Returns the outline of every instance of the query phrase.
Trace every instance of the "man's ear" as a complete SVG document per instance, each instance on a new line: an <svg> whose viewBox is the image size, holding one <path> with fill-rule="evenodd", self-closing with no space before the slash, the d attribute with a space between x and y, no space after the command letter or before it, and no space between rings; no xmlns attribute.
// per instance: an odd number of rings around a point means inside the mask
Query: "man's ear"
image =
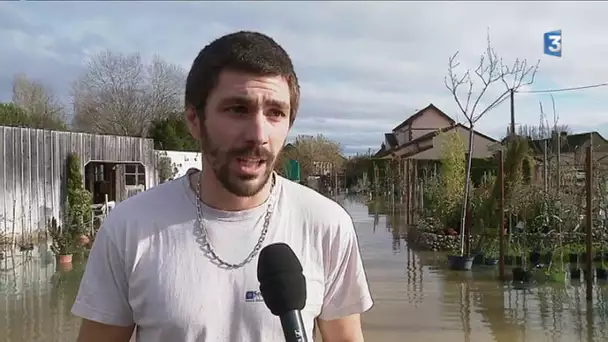
<svg viewBox="0 0 608 342"><path fill-rule="evenodd" d="M197 112L195 108L189 105L188 105L185 112L185 117L188 128L191 135L196 141L201 141L201 133L202 121Z"/></svg>

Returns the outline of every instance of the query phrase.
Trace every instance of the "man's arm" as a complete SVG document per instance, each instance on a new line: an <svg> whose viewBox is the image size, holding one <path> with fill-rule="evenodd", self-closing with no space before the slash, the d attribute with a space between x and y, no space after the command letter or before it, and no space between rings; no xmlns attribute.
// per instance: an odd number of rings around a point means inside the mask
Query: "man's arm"
<svg viewBox="0 0 608 342"><path fill-rule="evenodd" d="M351 217L343 210L336 228L332 227L331 232L326 238L324 257L326 277L325 293L324 302L321 313L317 320L320 333L324 342L364 342L360 318L360 314L370 309L373 303L365 274L354 227Z"/></svg>
<svg viewBox="0 0 608 342"><path fill-rule="evenodd" d="M110 342L108 341L117 342L127 342L131 339L134 329L134 325L125 327L103 324L83 318L78 337L77 342Z"/></svg>
<svg viewBox="0 0 608 342"><path fill-rule="evenodd" d="M124 248L118 248L112 239L112 222L116 222L116 218L111 215L106 218L103 226L99 231L93 244L81 282L78 294L72 309L72 314L83 318L77 342L129 342L134 329L133 314L128 299L128 282L127 269L124 262Z"/></svg>
<svg viewBox="0 0 608 342"><path fill-rule="evenodd" d="M364 342L360 319L360 314L354 314L349 316L333 320L326 321L321 319L317 320L320 333L324 342Z"/></svg>

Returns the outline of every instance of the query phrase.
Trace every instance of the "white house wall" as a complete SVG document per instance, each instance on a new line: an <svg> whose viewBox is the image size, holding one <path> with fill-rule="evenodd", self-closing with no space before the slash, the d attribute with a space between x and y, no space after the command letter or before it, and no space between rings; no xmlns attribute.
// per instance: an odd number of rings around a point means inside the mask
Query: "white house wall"
<svg viewBox="0 0 608 342"><path fill-rule="evenodd" d="M157 157L164 155L171 159L171 164L174 171L174 175L173 178L178 178L186 174L187 170L191 168L202 169L202 154L199 152L186 152L182 151L160 150L156 151Z"/></svg>

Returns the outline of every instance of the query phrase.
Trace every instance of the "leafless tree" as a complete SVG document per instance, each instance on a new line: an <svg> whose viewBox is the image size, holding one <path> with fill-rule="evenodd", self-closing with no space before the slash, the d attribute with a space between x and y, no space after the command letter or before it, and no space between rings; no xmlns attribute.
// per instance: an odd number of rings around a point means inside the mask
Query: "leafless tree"
<svg viewBox="0 0 608 342"><path fill-rule="evenodd" d="M283 149L277 166L279 169L284 166L287 160L292 159L297 160L300 166L301 172L301 177L304 179L310 175L319 174L326 172L334 173L334 171L341 170L345 166L346 160L341 153L341 147L339 143L328 138L321 134L315 136L311 136L301 135L297 137L295 142L287 146Z"/></svg>
<svg viewBox="0 0 608 342"><path fill-rule="evenodd" d="M532 84L539 67L539 61L534 65L529 65L527 60L517 58L512 65L505 64L492 47L489 32L487 38L487 49L481 56L478 66L473 72L477 77L472 76L471 69L466 70L462 75L458 75L455 70L461 65L457 60L458 52L449 58L448 73L445 79L445 85L452 95L458 107L469 123L469 141L467 151L467 157L465 189L463 201L463 208L461 220L461 232L465 232L465 219L468 206L472 154L473 148L473 135L475 123L485 114L494 108L507 98L513 92L526 85ZM501 81L505 88L504 92L486 105L480 105L490 87ZM464 234L461 233L461 254L464 254Z"/></svg>
<svg viewBox="0 0 608 342"><path fill-rule="evenodd" d="M557 113L555 106L555 101L552 95L551 96L553 111L553 122L550 123L544 110L542 101L539 101L539 108L540 112L538 125L519 125L517 129L517 135L527 138L534 141L541 140L550 140L548 148L549 154L550 156L554 151L556 141L554 141L556 136L561 136L562 133L571 134L572 132L569 126L564 124L559 124L559 116ZM506 133L505 137L508 137L511 133L511 128L510 125L506 127ZM542 149L538 149L533 152L541 154L545 151ZM567 139L562 139L560 147L565 145Z"/></svg>
<svg viewBox="0 0 608 342"><path fill-rule="evenodd" d="M25 74L19 74L14 76L13 81L13 103L18 107L24 110L28 117L28 126L34 128L63 129L67 129L64 107L52 90L40 82L30 79Z"/></svg>
<svg viewBox="0 0 608 342"><path fill-rule="evenodd" d="M183 93L185 82L185 71L178 66L169 63L156 56L147 66L139 54L126 55L109 51L105 51L90 59L86 72L75 82L73 97L75 117L74 124L77 128L86 131L97 133L137 136L145 136L152 120L162 119L180 112L183 107Z"/></svg>

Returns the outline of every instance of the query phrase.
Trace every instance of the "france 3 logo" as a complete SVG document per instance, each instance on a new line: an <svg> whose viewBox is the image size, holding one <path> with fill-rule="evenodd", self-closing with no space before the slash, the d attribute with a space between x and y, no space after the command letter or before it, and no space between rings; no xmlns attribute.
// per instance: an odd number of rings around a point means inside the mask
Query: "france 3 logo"
<svg viewBox="0 0 608 342"><path fill-rule="evenodd" d="M562 57L562 30L555 30L553 31L547 32L543 34L544 40L544 54L551 56L558 57Z"/></svg>

